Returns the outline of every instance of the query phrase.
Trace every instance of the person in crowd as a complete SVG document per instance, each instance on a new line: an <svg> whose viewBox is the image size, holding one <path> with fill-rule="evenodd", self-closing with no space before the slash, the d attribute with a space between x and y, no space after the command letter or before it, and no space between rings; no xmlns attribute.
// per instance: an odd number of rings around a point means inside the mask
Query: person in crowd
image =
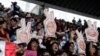
<svg viewBox="0 0 100 56"><path fill-rule="evenodd" d="M57 26L57 33L56 31L57 38L58 40L62 39L65 33L63 28L64 28L63 20L57 20L57 24L56 22Z"/></svg>
<svg viewBox="0 0 100 56"><path fill-rule="evenodd" d="M36 33L39 43L39 44L41 48L45 48L45 45L44 47L42 43L43 41L44 33L44 29L42 23L38 23L37 28L37 35Z"/></svg>
<svg viewBox="0 0 100 56"><path fill-rule="evenodd" d="M10 41L9 34L7 28L7 24L3 17L1 18L0 19L0 39L3 40L7 41L8 43Z"/></svg>
<svg viewBox="0 0 100 56"><path fill-rule="evenodd" d="M46 48L47 50L51 50L51 44L50 46L51 41L55 40L55 38L54 37L50 37L44 36L43 38L43 42L42 43Z"/></svg>
<svg viewBox="0 0 100 56"><path fill-rule="evenodd" d="M77 26L80 27L82 26L81 19L79 19L77 23Z"/></svg>
<svg viewBox="0 0 100 56"><path fill-rule="evenodd" d="M42 38L43 39L44 34L44 30L42 24L43 23L39 23L37 26L37 35L40 40Z"/></svg>
<svg viewBox="0 0 100 56"><path fill-rule="evenodd" d="M65 51L61 51L63 52L60 52L59 56L68 56L68 55Z"/></svg>
<svg viewBox="0 0 100 56"><path fill-rule="evenodd" d="M20 14L22 10L21 9L17 4L17 2L12 2L11 9L10 13L11 12L12 12L12 16L16 15L20 15Z"/></svg>
<svg viewBox="0 0 100 56"><path fill-rule="evenodd" d="M9 42L11 41L12 42L16 41L16 30L21 27L18 26L20 26L19 22L20 24L20 20L23 16L26 20L26 22L24 23L31 22L32 26L31 24L32 30L29 32L33 32L29 35L33 35L30 37L32 38L27 44L27 45L24 43L16 44L16 56L26 56L30 54L30 53L35 54L38 56L100 56L100 40L99 40L100 38L98 37L98 42L94 43L95 42L87 42L85 34L85 29L86 29L88 25L87 26L87 22L88 21L84 20L84 25L82 25L82 22L80 18L77 23L74 16L74 19L71 21L74 23L68 22L67 22L61 19L57 19L56 17L55 21L57 26L56 35L56 37L52 37L44 36L46 34L44 28L45 30L43 23L43 22L45 18L45 16L43 15L39 16L41 15L35 15L31 13L29 13L23 12L22 14L22 11L20 7L20 6L17 5L17 2L12 2L11 8L5 8L9 10L6 11L4 6L3 6L1 2L0 5L0 40L5 40L3 41ZM76 30L82 31L84 38L86 46L85 54L81 53L78 53L78 44L76 40L77 40ZM98 28L98 31L100 35L100 28ZM5 17L3 13L7 14L6 15L6 17ZM10 23L10 24L7 23L11 22Z"/></svg>
<svg viewBox="0 0 100 56"><path fill-rule="evenodd" d="M74 49L75 51L74 44L73 42L68 42L64 45L63 50L65 50L67 52L69 56L76 56L76 54L74 54Z"/></svg>
<svg viewBox="0 0 100 56"><path fill-rule="evenodd" d="M26 20L27 22L31 22L32 21L32 17L30 13L29 12L26 16Z"/></svg>
<svg viewBox="0 0 100 56"><path fill-rule="evenodd" d="M90 56L95 56L96 54L96 50L97 48L96 43L90 42L87 44L86 50L87 54L85 55Z"/></svg>
<svg viewBox="0 0 100 56"><path fill-rule="evenodd" d="M24 55L25 47L28 46L24 43L18 43L20 44L16 44L16 56L23 56Z"/></svg>
<svg viewBox="0 0 100 56"><path fill-rule="evenodd" d="M52 43L51 44L51 51L50 52L51 56L55 56L59 55L60 52L59 43L55 41Z"/></svg>
<svg viewBox="0 0 100 56"><path fill-rule="evenodd" d="M30 50L37 51L39 47L38 43L39 44L38 40L34 38L32 38L28 44L27 49L28 50Z"/></svg>
<svg viewBox="0 0 100 56"><path fill-rule="evenodd" d="M10 35L11 42L16 41L16 31L19 27L18 28L17 22L18 22L16 18L12 18L10 21L10 25L11 23L9 31Z"/></svg>
<svg viewBox="0 0 100 56"><path fill-rule="evenodd" d="M35 52L34 51L38 54L36 55L40 55L39 51L40 51L39 43L37 39L33 38L32 38L28 44L27 47L27 49L24 55L27 55L27 50Z"/></svg>
<svg viewBox="0 0 100 56"><path fill-rule="evenodd" d="M72 21L75 26L76 24L75 16Z"/></svg>
<svg viewBox="0 0 100 56"><path fill-rule="evenodd" d="M49 51L48 50L44 50L41 56L51 56Z"/></svg>

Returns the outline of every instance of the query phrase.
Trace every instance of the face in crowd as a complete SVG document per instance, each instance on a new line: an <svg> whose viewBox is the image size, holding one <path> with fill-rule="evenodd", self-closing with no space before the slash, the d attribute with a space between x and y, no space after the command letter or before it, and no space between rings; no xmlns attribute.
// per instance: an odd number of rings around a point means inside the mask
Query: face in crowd
<svg viewBox="0 0 100 56"><path fill-rule="evenodd" d="M38 49L38 45L35 41L31 43L31 47L33 51L36 51Z"/></svg>
<svg viewBox="0 0 100 56"><path fill-rule="evenodd" d="M52 44L52 50L53 52L57 52L59 49L59 44L55 42Z"/></svg>
<svg viewBox="0 0 100 56"><path fill-rule="evenodd" d="M16 18L13 18L13 20L12 18L10 22L12 27L16 26L17 25L17 21Z"/></svg>
<svg viewBox="0 0 100 56"><path fill-rule="evenodd" d="M7 24L5 20L2 18L0 18L0 28L6 29L7 28Z"/></svg>
<svg viewBox="0 0 100 56"><path fill-rule="evenodd" d="M37 39L33 38L33 40L32 38L28 45L27 49L30 50L37 51L39 47L39 43Z"/></svg>
<svg viewBox="0 0 100 56"><path fill-rule="evenodd" d="M70 43L69 46L69 50L72 54L74 51L74 43Z"/></svg>

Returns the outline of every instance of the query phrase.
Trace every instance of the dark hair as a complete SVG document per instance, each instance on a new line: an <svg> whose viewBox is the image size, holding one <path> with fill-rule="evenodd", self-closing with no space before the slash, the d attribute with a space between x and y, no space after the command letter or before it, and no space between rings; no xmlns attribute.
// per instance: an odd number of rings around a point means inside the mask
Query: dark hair
<svg viewBox="0 0 100 56"><path fill-rule="evenodd" d="M25 47L28 45L25 43L20 43L18 45L20 46L21 44L24 48Z"/></svg>
<svg viewBox="0 0 100 56"><path fill-rule="evenodd" d="M61 55L64 53L66 53L67 55L68 56L68 54L66 51L62 51L58 54Z"/></svg>
<svg viewBox="0 0 100 56"><path fill-rule="evenodd" d="M90 56L90 42L86 44L86 55L89 56ZM97 49L97 46L93 45L91 46L96 49ZM95 51L94 56L96 53Z"/></svg>
<svg viewBox="0 0 100 56"><path fill-rule="evenodd" d="M14 22L18 22L16 18L11 18L11 22L13 19Z"/></svg>
<svg viewBox="0 0 100 56"><path fill-rule="evenodd" d="M58 42L54 42L50 44L52 45L50 47L51 51L53 51L52 48L54 44L57 44L59 48L59 43Z"/></svg>
<svg viewBox="0 0 100 56"><path fill-rule="evenodd" d="M52 44L51 42L51 48L53 45L54 44L60 45L59 44L58 42L53 42Z"/></svg>
<svg viewBox="0 0 100 56"><path fill-rule="evenodd" d="M49 53L49 54L51 53L47 50L45 48L41 54L43 56L44 56L45 53Z"/></svg>
<svg viewBox="0 0 100 56"><path fill-rule="evenodd" d="M32 42L37 42L35 43L39 44L38 40L34 38L32 38L28 44L27 48L28 50L32 50L31 46Z"/></svg>
<svg viewBox="0 0 100 56"><path fill-rule="evenodd" d="M63 50L67 52L69 52L69 48L71 44L75 45L74 44L73 42L68 42L63 46Z"/></svg>
<svg viewBox="0 0 100 56"><path fill-rule="evenodd" d="M0 21L0 25L4 24L5 21Z"/></svg>

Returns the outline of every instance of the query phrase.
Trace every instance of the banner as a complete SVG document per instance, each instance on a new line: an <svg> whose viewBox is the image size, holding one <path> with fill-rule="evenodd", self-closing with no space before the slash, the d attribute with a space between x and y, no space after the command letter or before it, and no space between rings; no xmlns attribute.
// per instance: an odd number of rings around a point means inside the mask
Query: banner
<svg viewBox="0 0 100 56"><path fill-rule="evenodd" d="M55 33L57 28L54 18L54 12L52 10L49 14L48 9L46 9L45 8L44 13L46 17L46 19L44 21L45 32L45 36L50 37L55 37Z"/></svg>
<svg viewBox="0 0 100 56"><path fill-rule="evenodd" d="M86 45L85 44L82 33L77 30L76 29L76 33L78 37L77 39L78 47L78 53L81 53L85 54Z"/></svg>
<svg viewBox="0 0 100 56"><path fill-rule="evenodd" d="M25 56L37 56L37 51L26 50L25 52Z"/></svg>
<svg viewBox="0 0 100 56"><path fill-rule="evenodd" d="M89 19L87 22L88 26L89 27L85 29L85 33L87 38L87 41L91 42L89 41L97 42L98 40L98 36L99 34L96 26L96 22L95 21L92 25L92 23Z"/></svg>
<svg viewBox="0 0 100 56"><path fill-rule="evenodd" d="M14 43L8 42L0 41L0 56L16 56L16 44Z"/></svg>
<svg viewBox="0 0 100 56"><path fill-rule="evenodd" d="M18 28L16 32L17 34L17 41L19 41L23 43L24 41L24 43L28 43L30 39L30 34L31 26L31 22L28 22L26 27L26 23L25 19L21 19L21 28L19 30Z"/></svg>

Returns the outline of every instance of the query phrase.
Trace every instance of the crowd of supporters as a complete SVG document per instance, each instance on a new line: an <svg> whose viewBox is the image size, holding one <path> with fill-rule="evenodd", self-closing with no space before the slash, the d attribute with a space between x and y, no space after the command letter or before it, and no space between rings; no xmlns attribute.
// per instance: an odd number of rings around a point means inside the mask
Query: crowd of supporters
<svg viewBox="0 0 100 56"><path fill-rule="evenodd" d="M16 56L25 56L25 54L26 50L37 51L37 55L40 56L100 56L100 40L99 38L100 36L98 36L98 42L95 43L91 41L92 42L87 42L85 31L85 30L88 26L87 22L88 21L84 20L84 25L82 25L81 20L80 18L79 21L77 21L74 19L72 20L72 24L71 22L67 22L62 19L59 19L55 18L56 26L57 24L57 29L55 33L56 37L51 37L45 36L45 30L43 22L46 18L44 14L42 15L36 15L31 13L25 12L23 12L19 6L18 7L17 2L12 2L11 8L5 8L2 4L1 2L0 5L0 41L4 40L4 41L8 42L12 42L16 43ZM20 26L20 21L23 17L26 21L27 22L25 23L30 22L32 23L31 28L30 35L31 33L31 39L28 43L24 43L16 42L17 38L16 35L16 31L20 28L21 24ZM78 37L76 33L76 30L81 31L83 35L86 46L86 48L85 53L79 53L78 50L78 46L77 41L76 41ZM97 28L97 29L100 34L100 28Z"/></svg>

